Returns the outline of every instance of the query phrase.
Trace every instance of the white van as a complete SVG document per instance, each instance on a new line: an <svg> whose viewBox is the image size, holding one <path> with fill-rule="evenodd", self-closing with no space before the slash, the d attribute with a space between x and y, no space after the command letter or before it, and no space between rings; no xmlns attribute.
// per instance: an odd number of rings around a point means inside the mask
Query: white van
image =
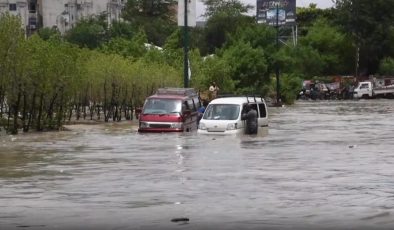
<svg viewBox="0 0 394 230"><path fill-rule="evenodd" d="M268 126L268 113L266 104L264 99L255 97L248 97L232 97L218 98L211 101L207 107L202 118L199 123L198 132L200 134L233 134L237 135L245 133L246 121L241 118L247 104L250 104L252 108L256 110L258 114L258 127L259 125L258 133L263 128Z"/></svg>

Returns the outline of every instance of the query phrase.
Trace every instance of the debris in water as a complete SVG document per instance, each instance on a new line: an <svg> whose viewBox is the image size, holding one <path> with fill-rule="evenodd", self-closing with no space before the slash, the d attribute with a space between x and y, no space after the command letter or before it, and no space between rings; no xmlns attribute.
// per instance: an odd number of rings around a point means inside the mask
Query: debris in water
<svg viewBox="0 0 394 230"><path fill-rule="evenodd" d="M189 218L183 217L179 218L174 218L170 221L173 222L188 222L189 220Z"/></svg>

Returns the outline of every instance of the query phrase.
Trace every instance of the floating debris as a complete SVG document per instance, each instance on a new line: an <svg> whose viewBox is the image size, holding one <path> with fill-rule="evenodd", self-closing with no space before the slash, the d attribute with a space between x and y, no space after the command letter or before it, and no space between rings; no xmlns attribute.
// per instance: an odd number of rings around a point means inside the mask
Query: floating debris
<svg viewBox="0 0 394 230"><path fill-rule="evenodd" d="M175 218L171 219L171 222L188 222L189 220L189 218L183 217L179 218Z"/></svg>

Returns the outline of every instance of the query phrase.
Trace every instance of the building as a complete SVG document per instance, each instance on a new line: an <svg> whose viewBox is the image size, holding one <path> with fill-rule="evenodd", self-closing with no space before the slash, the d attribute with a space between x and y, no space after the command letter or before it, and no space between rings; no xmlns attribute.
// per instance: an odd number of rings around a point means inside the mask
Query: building
<svg viewBox="0 0 394 230"><path fill-rule="evenodd" d="M124 5L125 0L38 0L39 2L40 12L42 16L42 27L56 27L62 34L75 26L77 22L84 18L92 16L97 16L102 14L106 14L109 27L112 21L116 21L120 20L121 12Z"/></svg>
<svg viewBox="0 0 394 230"><path fill-rule="evenodd" d="M22 27L25 28L29 26L30 11L29 10L29 2L31 1L25 0L0 0L0 14L8 13L15 16L19 16L21 19Z"/></svg>
<svg viewBox="0 0 394 230"><path fill-rule="evenodd" d="M107 18L108 26L110 26L111 22L120 20L122 10L127 0L0 0L0 13L4 13L9 12L10 14L17 15L21 17L23 27L26 28L27 34L30 34L39 28L46 27L52 28L54 27L58 29L62 34L75 26L77 22L84 18L105 14Z"/></svg>

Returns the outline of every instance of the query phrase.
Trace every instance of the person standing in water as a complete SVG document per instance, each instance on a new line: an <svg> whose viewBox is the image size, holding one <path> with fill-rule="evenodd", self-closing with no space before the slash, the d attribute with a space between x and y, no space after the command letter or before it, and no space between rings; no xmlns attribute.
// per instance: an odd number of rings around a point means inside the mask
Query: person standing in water
<svg viewBox="0 0 394 230"><path fill-rule="evenodd" d="M245 111L242 115L242 119L246 121L245 134L257 134L258 130L258 118L257 111L252 108L250 104L247 104L245 107Z"/></svg>

